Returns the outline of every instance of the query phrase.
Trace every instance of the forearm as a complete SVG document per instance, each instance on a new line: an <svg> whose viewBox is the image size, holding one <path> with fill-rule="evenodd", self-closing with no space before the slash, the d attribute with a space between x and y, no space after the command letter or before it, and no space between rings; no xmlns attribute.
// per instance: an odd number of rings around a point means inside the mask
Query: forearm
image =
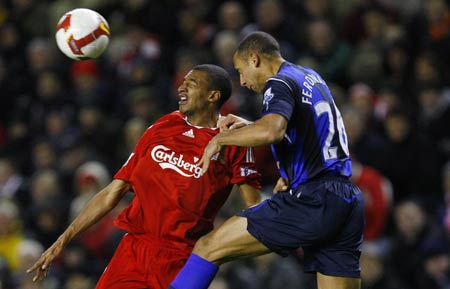
<svg viewBox="0 0 450 289"><path fill-rule="evenodd" d="M247 147L252 147L276 143L281 141L286 133L287 125L287 120L284 116L277 114L268 114L254 122L254 123L239 129L232 129L220 133L213 137L204 150L201 160L199 161L198 165L202 167L202 173L206 172L209 166L210 161L213 156L221 150L223 146L233 145Z"/></svg>
<svg viewBox="0 0 450 289"><path fill-rule="evenodd" d="M113 180L112 182L91 199L82 211L63 233L40 257L27 271L27 273L36 272L35 276L32 278L33 282L44 279L47 275L51 264L61 253L69 242L79 234L94 224L100 219L114 208L126 192L130 189L130 185L126 182L121 180Z"/></svg>
<svg viewBox="0 0 450 289"><path fill-rule="evenodd" d="M254 123L252 124L236 130L232 130L223 132L217 135L215 139L218 145L225 146L231 145L247 147L253 147L265 145L270 144L271 140L268 135L266 130L260 126Z"/></svg>
<svg viewBox="0 0 450 289"><path fill-rule="evenodd" d="M82 232L89 228L96 223L116 206L125 193L129 190L129 185L122 181L115 180L109 185L94 196L75 219L58 239L61 242L65 245Z"/></svg>
<svg viewBox="0 0 450 289"><path fill-rule="evenodd" d="M266 116L246 126L239 129L226 131L222 132L216 136L214 138L218 145L223 146L231 145L249 147L253 147L271 144L281 141L284 135L286 128L286 121L281 115L266 115Z"/></svg>

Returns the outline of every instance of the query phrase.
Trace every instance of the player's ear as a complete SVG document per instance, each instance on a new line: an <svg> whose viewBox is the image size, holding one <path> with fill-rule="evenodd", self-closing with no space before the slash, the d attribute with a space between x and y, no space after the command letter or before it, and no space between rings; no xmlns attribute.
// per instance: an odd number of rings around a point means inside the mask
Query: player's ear
<svg viewBox="0 0 450 289"><path fill-rule="evenodd" d="M250 63L255 67L258 67L260 64L260 57L257 53L253 52L252 51L249 55L250 59Z"/></svg>
<svg viewBox="0 0 450 289"><path fill-rule="evenodd" d="M208 98L208 101L216 103L220 100L221 96L221 94L219 90L212 90Z"/></svg>

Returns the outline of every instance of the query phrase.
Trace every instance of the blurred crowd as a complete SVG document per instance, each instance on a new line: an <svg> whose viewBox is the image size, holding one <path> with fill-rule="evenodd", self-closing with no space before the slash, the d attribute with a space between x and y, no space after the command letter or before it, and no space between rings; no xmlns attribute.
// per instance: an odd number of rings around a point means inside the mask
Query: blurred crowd
<svg viewBox="0 0 450 289"><path fill-rule="evenodd" d="M245 0L241 1L183 0L1 0L0 5L0 289L92 289L123 234L112 225L112 219L133 197L131 192L111 214L72 242L58 261L53 264L48 279L35 284L24 272L56 238L96 192L108 183L130 153L143 131L161 115L177 109L177 88L184 76L197 63L215 63L227 69L233 77L234 93L221 112L237 114L254 120L260 112L260 97L239 86L239 78L232 66L232 54L240 39L251 31L262 30L270 33L279 40L284 57L289 61L316 69L328 83L344 119L353 163L353 180L364 192L367 224L361 259L363 289L450 289L450 0ZM315 288L314 279L302 272L302 253L301 249L285 259L274 254L224 265L210 289L283 289ZM112 34L108 50L100 58L90 61L72 61L58 51L54 38L56 23L65 12L78 7L91 8L101 13L109 23ZM264 193L269 195L277 178L274 162L267 148L257 148L258 166L263 176ZM218 219L217 223L242 208L238 195L233 193Z"/></svg>

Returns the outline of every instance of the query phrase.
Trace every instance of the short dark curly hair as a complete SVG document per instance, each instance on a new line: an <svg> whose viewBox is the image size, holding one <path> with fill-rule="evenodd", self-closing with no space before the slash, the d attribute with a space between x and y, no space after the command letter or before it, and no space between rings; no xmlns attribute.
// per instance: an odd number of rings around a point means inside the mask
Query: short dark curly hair
<svg viewBox="0 0 450 289"><path fill-rule="evenodd" d="M207 72L207 80L209 89L214 90L219 90L221 94L220 101L219 99L218 106L219 108L230 98L232 90L232 83L231 78L229 74L226 70L219 66L211 64L200 64L202 65L197 65L191 70L202 71Z"/></svg>

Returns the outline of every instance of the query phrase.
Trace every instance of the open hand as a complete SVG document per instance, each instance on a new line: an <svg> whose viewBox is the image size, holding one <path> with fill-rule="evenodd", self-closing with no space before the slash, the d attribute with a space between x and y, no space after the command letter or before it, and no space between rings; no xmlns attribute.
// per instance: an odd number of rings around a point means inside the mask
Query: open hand
<svg viewBox="0 0 450 289"><path fill-rule="evenodd" d="M212 157L217 153L221 151L222 146L218 145L214 137L211 140L205 148L202 156L198 164L197 165L202 167L202 175L206 172L209 167L210 162Z"/></svg>
<svg viewBox="0 0 450 289"><path fill-rule="evenodd" d="M41 256L41 257L25 272L30 273L35 271L36 273L32 280L34 281L32 282L40 281L47 277L50 267L51 263L60 255L64 247L61 242L57 241L53 244L53 245L44 252Z"/></svg>

